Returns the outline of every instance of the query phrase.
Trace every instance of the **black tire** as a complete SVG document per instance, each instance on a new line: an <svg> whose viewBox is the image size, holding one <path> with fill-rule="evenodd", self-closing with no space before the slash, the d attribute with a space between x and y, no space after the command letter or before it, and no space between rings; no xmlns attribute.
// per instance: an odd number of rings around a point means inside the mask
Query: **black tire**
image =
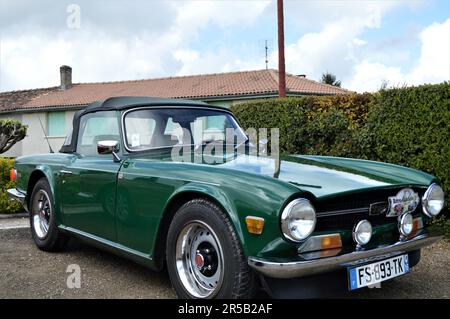
<svg viewBox="0 0 450 319"><path fill-rule="evenodd" d="M32 237L37 247L42 250L47 251L60 251L67 245L68 237L59 230L57 226L56 217L55 219L54 200L53 195L49 184L46 178L41 178L34 186L30 200L29 211L30 209L30 225ZM39 214L37 209L33 205L34 201L38 201L37 196L42 196L43 192L48 195L49 215L48 230L45 236L38 236L38 230L34 227L38 227L34 221L36 215Z"/></svg>
<svg viewBox="0 0 450 319"><path fill-rule="evenodd" d="M171 223L168 233L166 248L166 261L168 271L172 285L180 298L203 298L191 293L181 279L177 266L177 242L184 229L195 223L199 222L210 229L217 240L222 251L223 261L223 273L221 282L214 288L214 293L204 298L222 298L232 299L253 297L256 291L256 279L255 275L248 265L247 260L242 250L240 241L229 218L219 207L208 200L204 199L194 199L184 204L176 213ZM192 260L186 253L188 260ZM185 238L191 238L187 234Z"/></svg>

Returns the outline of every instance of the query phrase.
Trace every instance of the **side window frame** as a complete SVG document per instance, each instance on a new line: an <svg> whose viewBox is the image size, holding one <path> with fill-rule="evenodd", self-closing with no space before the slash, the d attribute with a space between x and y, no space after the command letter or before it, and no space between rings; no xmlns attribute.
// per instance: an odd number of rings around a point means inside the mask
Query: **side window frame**
<svg viewBox="0 0 450 319"><path fill-rule="evenodd" d="M124 147L122 139L122 128L120 122L120 112L115 110L103 110L101 111L90 112L81 116L79 120L78 130L77 135L77 139L75 147L75 153L81 156L86 157L100 157L102 158L110 156L112 156L108 154L102 155L95 152L95 155L87 155L79 152L79 143L82 138L83 133L86 126L82 127L82 122L84 117L97 113L104 113L109 112L115 115L111 117L115 117L118 129L118 136L119 140L118 140L120 147L119 146L119 150L116 154L121 155L123 154L123 147Z"/></svg>

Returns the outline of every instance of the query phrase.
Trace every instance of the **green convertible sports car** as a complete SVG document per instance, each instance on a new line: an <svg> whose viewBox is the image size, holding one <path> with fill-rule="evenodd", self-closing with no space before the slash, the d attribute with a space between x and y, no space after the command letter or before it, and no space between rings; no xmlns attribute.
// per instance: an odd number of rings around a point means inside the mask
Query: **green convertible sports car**
<svg viewBox="0 0 450 319"><path fill-rule="evenodd" d="M274 297L310 297L339 291L378 286L380 282L408 273L420 260L420 249L442 238L429 225L430 219L440 213L444 205L444 192L432 175L396 165L363 160L316 156L288 155L277 158L257 155L252 149L260 143L252 143L229 110L199 102L141 97L114 97L91 105L75 114L72 129L59 153L18 157L11 175L16 182L16 189L8 189L9 196L21 202L29 212L32 237L39 249L50 251L61 250L71 235L157 270L167 267L173 287L181 298L249 298L262 288ZM224 143L227 129L232 129L238 137L231 142Z"/></svg>

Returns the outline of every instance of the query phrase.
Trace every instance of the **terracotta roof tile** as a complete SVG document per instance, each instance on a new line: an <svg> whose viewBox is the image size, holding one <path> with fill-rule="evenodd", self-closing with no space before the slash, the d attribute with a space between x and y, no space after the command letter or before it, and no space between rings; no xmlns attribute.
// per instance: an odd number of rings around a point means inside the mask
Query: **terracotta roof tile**
<svg viewBox="0 0 450 319"><path fill-rule="evenodd" d="M84 83L74 84L72 88L65 90L53 88L0 93L0 111L19 109L29 109L64 106L76 106L85 105L98 100L102 100L114 96L151 96L167 98L177 98L200 99L225 96L240 96L264 94L276 94L278 90L278 74L276 70L258 70L249 71L173 77L159 78L143 80L93 83ZM320 83L298 76L286 74L287 94L347 94L351 91Z"/></svg>
<svg viewBox="0 0 450 319"><path fill-rule="evenodd" d="M23 106L31 101L36 97L43 96L51 92L56 91L60 88L56 87L51 87L49 88L36 89L26 90L20 90L0 93L0 111L12 111L16 109L22 108Z"/></svg>

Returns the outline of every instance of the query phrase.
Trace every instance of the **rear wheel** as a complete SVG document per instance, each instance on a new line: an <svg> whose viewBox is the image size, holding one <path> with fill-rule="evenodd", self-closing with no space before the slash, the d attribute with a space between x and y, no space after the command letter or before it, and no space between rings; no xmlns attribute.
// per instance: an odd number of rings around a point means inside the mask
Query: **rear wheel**
<svg viewBox="0 0 450 319"><path fill-rule="evenodd" d="M32 236L35 243L40 249L47 251L57 251L63 249L67 241L67 237L57 228L57 225L54 210L53 197L50 186L45 178L41 178L34 186L30 200L30 223Z"/></svg>
<svg viewBox="0 0 450 319"><path fill-rule="evenodd" d="M255 279L253 273L247 264L247 260L242 251L239 240L227 215L216 205L205 199L194 199L181 207L174 217L169 229L166 249L167 267L172 284L180 298L248 298L252 296L255 290Z"/></svg>

